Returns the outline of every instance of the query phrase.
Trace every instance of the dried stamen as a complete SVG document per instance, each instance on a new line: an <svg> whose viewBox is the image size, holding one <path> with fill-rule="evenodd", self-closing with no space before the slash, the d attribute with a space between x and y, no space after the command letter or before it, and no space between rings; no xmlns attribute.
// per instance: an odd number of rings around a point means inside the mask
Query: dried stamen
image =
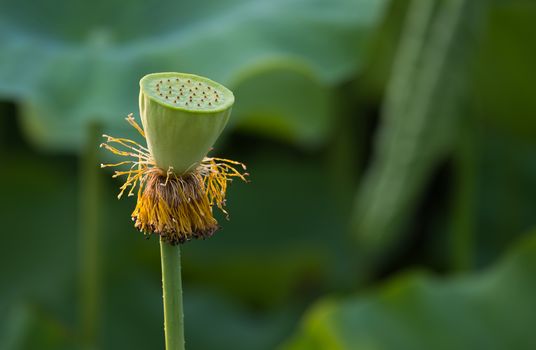
<svg viewBox="0 0 536 350"><path fill-rule="evenodd" d="M137 186L137 204L132 214L132 218L135 222L135 227L146 234L158 234L171 244L183 243L193 238L206 238L212 236L218 228L218 224L212 213L212 206L216 206L227 215L225 208L225 198L228 183L234 176L246 181L247 173L238 171L234 166L240 166L245 172L246 166L242 163L226 159L205 157L197 168L187 174L179 175L175 174L171 168L165 171L157 167L148 149L132 140L103 135L107 141L100 145L116 155L133 158L134 159L112 164L102 164L101 167L114 167L124 165L131 165L127 170L114 172L113 177L126 176L126 180L120 188L119 199L128 189L128 196L132 196ZM145 132L130 114L126 119L145 139ZM125 149L119 149L116 145L120 146Z"/></svg>

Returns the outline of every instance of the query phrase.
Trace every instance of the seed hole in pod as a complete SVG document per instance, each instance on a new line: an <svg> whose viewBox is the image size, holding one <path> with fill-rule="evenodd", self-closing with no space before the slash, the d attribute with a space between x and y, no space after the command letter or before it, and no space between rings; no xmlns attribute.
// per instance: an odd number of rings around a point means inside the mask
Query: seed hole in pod
<svg viewBox="0 0 536 350"><path fill-rule="evenodd" d="M212 87L208 86L208 90L211 90L211 88Z"/></svg>
<svg viewBox="0 0 536 350"><path fill-rule="evenodd" d="M188 102L186 102L185 105L188 105Z"/></svg>
<svg viewBox="0 0 536 350"><path fill-rule="evenodd" d="M215 99L215 102L218 102L218 99Z"/></svg>
<svg viewBox="0 0 536 350"><path fill-rule="evenodd" d="M193 93L193 96L196 96L196 93Z"/></svg>
<svg viewBox="0 0 536 350"><path fill-rule="evenodd" d="M161 93L158 95L163 96L163 94Z"/></svg>
<svg viewBox="0 0 536 350"><path fill-rule="evenodd" d="M212 106L212 104L213 103L209 102L209 106Z"/></svg>
<svg viewBox="0 0 536 350"><path fill-rule="evenodd" d="M189 79L186 81L189 83L191 83L191 80Z"/></svg>
<svg viewBox="0 0 536 350"><path fill-rule="evenodd" d="M180 95L183 96L183 94L184 93L180 92Z"/></svg>

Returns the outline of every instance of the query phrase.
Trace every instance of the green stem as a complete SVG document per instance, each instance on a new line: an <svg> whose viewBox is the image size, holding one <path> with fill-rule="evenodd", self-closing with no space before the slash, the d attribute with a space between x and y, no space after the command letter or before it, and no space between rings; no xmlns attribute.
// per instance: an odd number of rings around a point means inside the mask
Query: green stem
<svg viewBox="0 0 536 350"><path fill-rule="evenodd" d="M98 155L98 144L100 140L100 126L92 123L87 130L87 143L80 160L80 205L81 209L80 218L80 259L81 317L80 322L82 343L84 349L93 349L98 348L98 326L100 317L101 297L100 261L101 257L100 236L100 225L101 221L100 210L100 171Z"/></svg>
<svg viewBox="0 0 536 350"><path fill-rule="evenodd" d="M184 332L184 318L183 313L182 290L180 259L180 250L179 245L172 245L161 239L160 242L162 273L164 316L165 338L166 350L181 350L185 349Z"/></svg>

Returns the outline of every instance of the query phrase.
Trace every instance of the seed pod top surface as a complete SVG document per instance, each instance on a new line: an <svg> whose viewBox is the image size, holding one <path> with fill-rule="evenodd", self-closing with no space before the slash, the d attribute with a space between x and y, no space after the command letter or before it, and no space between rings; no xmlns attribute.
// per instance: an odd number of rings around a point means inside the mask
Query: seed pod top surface
<svg viewBox="0 0 536 350"><path fill-rule="evenodd" d="M169 72L171 73L155 73L144 76L140 81L140 112L147 139L148 147L158 167L167 170L171 167L176 174L183 174L193 170L206 155L221 133L227 122L234 102L234 97L231 91L222 85L211 80L197 75Z"/></svg>

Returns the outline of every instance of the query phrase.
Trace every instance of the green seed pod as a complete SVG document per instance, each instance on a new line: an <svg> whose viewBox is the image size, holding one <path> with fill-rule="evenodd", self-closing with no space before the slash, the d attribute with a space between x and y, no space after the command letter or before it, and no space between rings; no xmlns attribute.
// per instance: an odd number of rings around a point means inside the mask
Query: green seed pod
<svg viewBox="0 0 536 350"><path fill-rule="evenodd" d="M155 73L144 76L140 81L140 92L139 101L141 118L144 128L149 150L158 167L167 171L171 166L174 172L180 175L194 170L207 154L221 133L229 118L234 100L234 96L231 91L222 85L206 78L190 74L168 72L170 73Z"/></svg>

